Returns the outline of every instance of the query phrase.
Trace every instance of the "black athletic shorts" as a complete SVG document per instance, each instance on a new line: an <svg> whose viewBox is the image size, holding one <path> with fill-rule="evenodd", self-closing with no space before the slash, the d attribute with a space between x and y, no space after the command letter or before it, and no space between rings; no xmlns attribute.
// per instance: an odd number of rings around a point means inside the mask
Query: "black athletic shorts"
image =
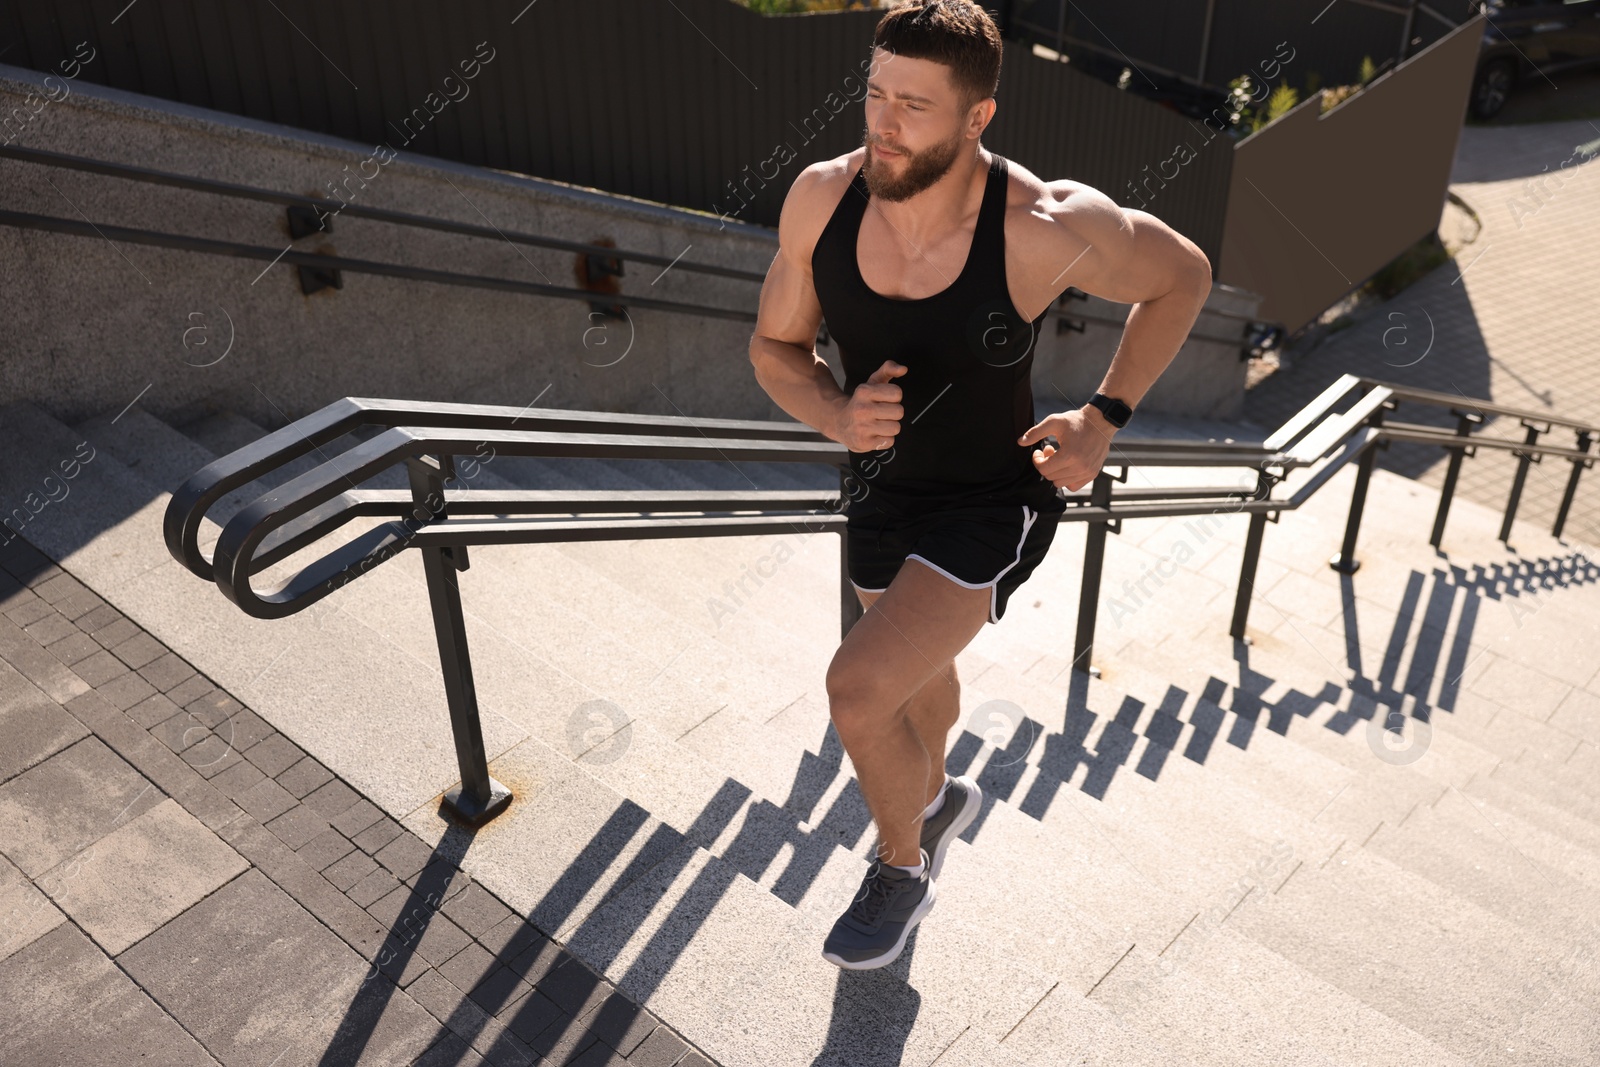
<svg viewBox="0 0 1600 1067"><path fill-rule="evenodd" d="M1047 553L1066 503L1048 481L1042 481L1043 490L1015 498L1015 502L966 504L932 509L909 509L891 504L881 492L851 503L847 513L846 535L847 569L853 585L862 592L881 592L887 588L906 560L914 558L965 588L991 588L989 623L996 623L1003 616L1009 595L1025 582Z"/></svg>

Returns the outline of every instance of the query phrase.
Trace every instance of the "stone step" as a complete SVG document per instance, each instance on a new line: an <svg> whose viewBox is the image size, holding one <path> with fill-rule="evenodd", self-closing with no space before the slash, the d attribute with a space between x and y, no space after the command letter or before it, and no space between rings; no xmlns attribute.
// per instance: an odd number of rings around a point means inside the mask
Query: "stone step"
<svg viewBox="0 0 1600 1067"><path fill-rule="evenodd" d="M1481 797L1447 787L1429 806L1437 816L1450 818L1456 825L1472 832L1492 834L1497 840L1513 842L1515 848L1530 859L1581 881L1593 884L1600 883L1600 856L1556 832L1531 822Z"/></svg>
<svg viewBox="0 0 1600 1067"><path fill-rule="evenodd" d="M1482 725L1455 722L1437 710L1432 711L1429 728L1410 720L1406 726L1408 741L1428 747L1408 765L1443 785L1459 786L1474 775L1488 774L1508 762L1511 750L1522 751L1517 738L1537 736L1542 724L1527 720L1506 709L1498 710L1491 721ZM1379 762L1411 759L1410 751L1392 749L1384 745L1383 734L1372 726L1372 715L1388 715L1387 709L1373 709L1348 693L1338 696L1340 710L1327 722L1344 729L1330 731L1347 743L1365 749L1366 756ZM1509 771L1501 781L1513 782L1524 792L1534 789L1547 798L1566 800L1583 809L1588 800L1554 783L1542 782L1520 771ZM1181 677L1187 672L1160 653L1142 649L1136 657L1145 662L1160 662L1163 675ZM1290 731L1293 737L1325 743L1328 739L1307 731ZM1249 701L1251 696L1234 690L1227 694L1233 701ZM1567 743L1551 741L1546 733L1546 743L1563 749ZM1364 720L1350 714L1352 707L1366 716Z"/></svg>
<svg viewBox="0 0 1600 1067"><path fill-rule="evenodd" d="M1559 760L1525 750L1518 758L1516 762L1538 775L1546 777L1564 786L1570 790L1600 800L1600 776L1582 769L1581 761L1576 752L1566 760Z"/></svg>
<svg viewBox="0 0 1600 1067"><path fill-rule="evenodd" d="M1302 867L1274 893L1263 894L1256 907L1238 909L1229 919L1239 930L1472 1063L1586 1064L1599 1036L1592 977L1581 953L1562 958L1563 948L1361 848L1341 850L1322 868Z"/></svg>
<svg viewBox="0 0 1600 1067"><path fill-rule="evenodd" d="M1379 855L1398 866L1452 890L1486 910L1538 932L1543 937L1558 941L1568 936L1600 945L1600 917L1594 913L1594 886L1524 854L1514 843L1499 837L1486 824L1461 823L1422 804L1399 825L1382 824L1360 847Z"/></svg>

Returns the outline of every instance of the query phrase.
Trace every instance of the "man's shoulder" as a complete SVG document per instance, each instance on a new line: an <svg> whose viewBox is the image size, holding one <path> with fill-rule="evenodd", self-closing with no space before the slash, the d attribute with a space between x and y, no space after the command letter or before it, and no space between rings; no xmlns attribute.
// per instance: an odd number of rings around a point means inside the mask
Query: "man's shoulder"
<svg viewBox="0 0 1600 1067"><path fill-rule="evenodd" d="M780 242L807 253L812 249L865 158L865 149L858 148L844 155L810 164L797 175L785 198L780 219Z"/></svg>
<svg viewBox="0 0 1600 1067"><path fill-rule="evenodd" d="M1109 226L1116 230L1122 226L1122 210L1104 193L1094 186L1068 179L1045 180L1013 161L1008 161L1007 216L1006 223L1008 244L1014 240L1025 248L1040 246L1047 251L1063 241L1092 243L1097 233Z"/></svg>

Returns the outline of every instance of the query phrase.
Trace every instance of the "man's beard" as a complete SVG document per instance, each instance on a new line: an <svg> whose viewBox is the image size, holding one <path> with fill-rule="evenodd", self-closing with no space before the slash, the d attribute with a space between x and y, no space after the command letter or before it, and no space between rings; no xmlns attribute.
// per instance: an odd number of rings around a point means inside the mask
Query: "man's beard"
<svg viewBox="0 0 1600 1067"><path fill-rule="evenodd" d="M871 194L885 201L896 202L905 200L931 186L948 172L959 154L963 138L959 132L948 141L914 154L900 150L907 161L903 174L898 178L891 176L883 162L876 157L871 130L864 129L863 144L867 149L867 156L864 166L864 176Z"/></svg>

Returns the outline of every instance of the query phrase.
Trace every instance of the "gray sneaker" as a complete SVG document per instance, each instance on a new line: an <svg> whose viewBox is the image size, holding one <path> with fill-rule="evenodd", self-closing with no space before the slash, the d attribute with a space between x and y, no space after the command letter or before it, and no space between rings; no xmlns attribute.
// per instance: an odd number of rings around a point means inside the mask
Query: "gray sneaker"
<svg viewBox="0 0 1600 1067"><path fill-rule="evenodd" d="M848 909L834 925L823 946L823 958L841 968L855 970L879 968L895 961L901 954L910 932L935 903L935 889L927 850L920 850L924 870L919 877L912 877L905 871L875 860L870 864L860 890Z"/></svg>
<svg viewBox="0 0 1600 1067"><path fill-rule="evenodd" d="M937 881L944 857L950 843L974 822L984 797L975 780L969 776L951 777L946 775L948 785L942 806L933 816L925 820L921 833L920 844L931 858L930 875Z"/></svg>

